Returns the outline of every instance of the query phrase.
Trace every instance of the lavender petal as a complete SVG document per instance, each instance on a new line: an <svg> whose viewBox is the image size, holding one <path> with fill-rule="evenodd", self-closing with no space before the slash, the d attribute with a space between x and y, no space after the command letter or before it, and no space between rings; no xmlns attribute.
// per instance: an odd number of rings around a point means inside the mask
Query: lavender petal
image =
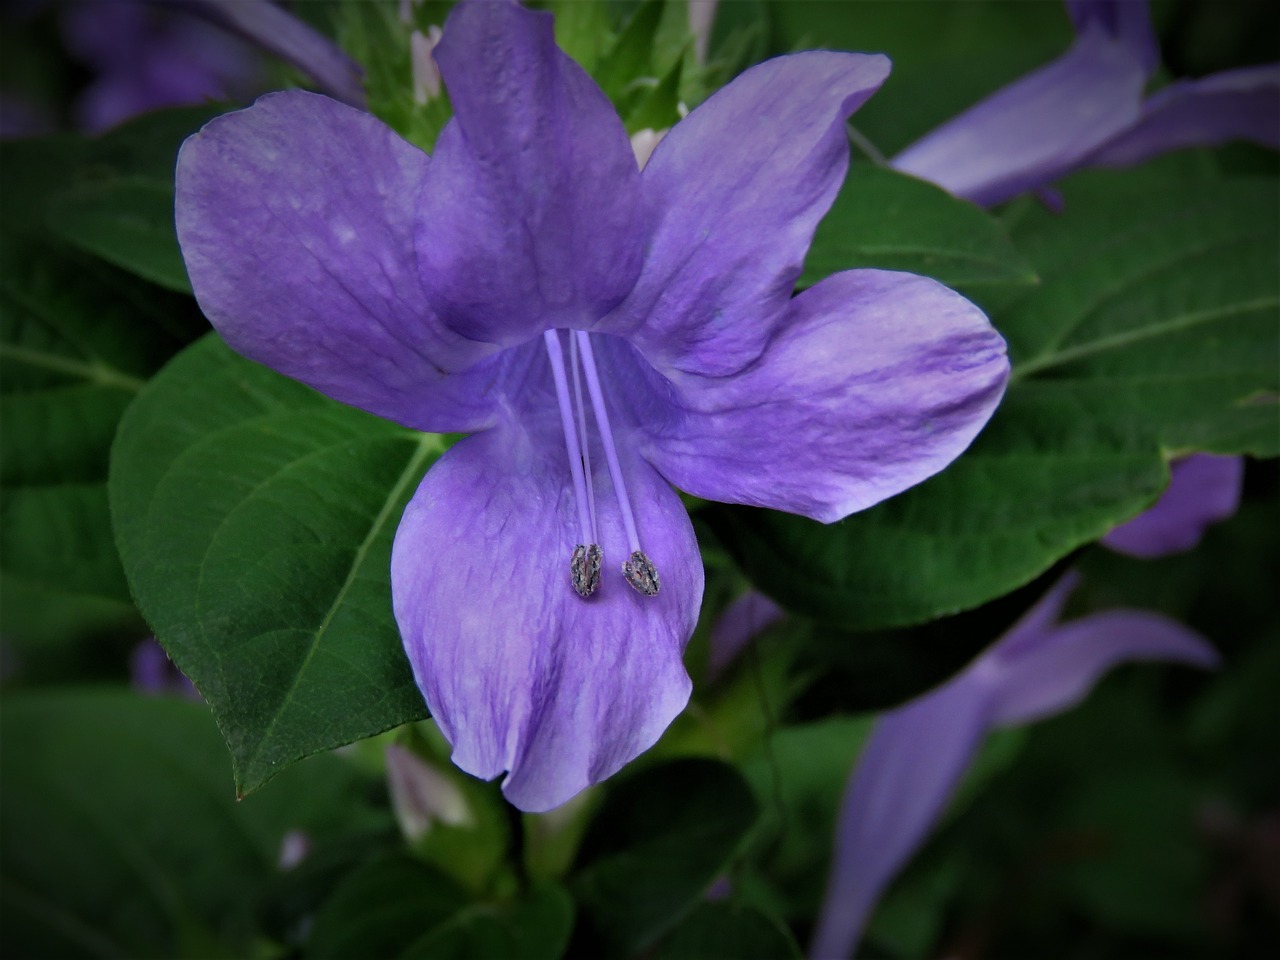
<svg viewBox="0 0 1280 960"><path fill-rule="evenodd" d="M491 422L494 347L463 338L440 324L428 309L414 252L413 232L420 216L419 200L429 164L427 156L369 115L319 95L290 90L261 98L253 107L215 119L183 144L177 164L176 217L178 234L192 286L206 317L235 350L342 401L418 429L441 432L473 430Z"/></svg>
<svg viewBox="0 0 1280 960"><path fill-rule="evenodd" d="M1248 141L1280 150L1280 63L1218 73L1198 80L1176 82L1153 95L1143 106L1140 118L1134 125L1100 147L1088 160L1090 166L1123 167L1135 165L1166 152L1185 148L1213 146L1236 140Z"/></svg>
<svg viewBox="0 0 1280 960"><path fill-rule="evenodd" d="M660 217L639 281L624 303L597 329L630 337L654 363L713 376L734 372L758 357L787 305L817 223L829 208L845 176L849 151L843 120L871 96L888 75L889 61L882 56L825 52L811 52L776 58L749 69L683 119L657 145L642 174L644 196Z"/></svg>
<svg viewBox="0 0 1280 960"><path fill-rule="evenodd" d="M1096 25L1088 27L1063 56L1004 88L912 144L892 161L893 168L938 184L955 195L985 206L1000 203L1026 190L1046 184L1076 167L1098 148L1132 126L1139 117L1146 70L1129 45Z"/></svg>
<svg viewBox="0 0 1280 960"><path fill-rule="evenodd" d="M698 497L790 511L828 523L896 494L943 469L966 448L991 415L1003 393L1009 369L1004 342L974 305L934 281L908 274L861 269L834 275L794 299L766 353L736 377L702 377L666 368L670 409L638 417L646 457L676 486Z"/></svg>
<svg viewBox="0 0 1280 960"><path fill-rule="evenodd" d="M606 564L600 587L589 599L580 598L570 585L570 560L577 538L577 519L562 442L548 432L560 429L531 411L524 425L505 425L457 443L429 472L405 512L395 540L391 569L395 613L416 678L460 768L478 777L491 778L509 770L503 789L511 803L527 811L548 811L611 774L653 744L687 701L691 687L680 658L697 619L703 584L701 562L690 521L678 498L646 463L631 458L624 464L644 550L662 574L662 589L656 596L640 596L616 570L628 553L626 537L606 470L601 466L594 477L600 537Z"/></svg>
<svg viewBox="0 0 1280 960"><path fill-rule="evenodd" d="M473 339L513 346L551 327L585 327L614 307L636 281L648 232L639 193L639 172L627 135L612 105L586 73L555 46L551 16L507 2L460 3L449 18L434 53L455 110L455 118L441 133L421 201L424 211L415 239L423 264L423 277L434 307L452 328Z"/></svg>
<svg viewBox="0 0 1280 960"><path fill-rule="evenodd" d="M1152 558L1189 550L1198 544L1207 528L1234 515L1239 506L1244 468L1244 458L1209 454L1197 454L1172 463L1170 483L1156 504L1138 516L1110 531L1101 542L1112 550L1139 558Z"/></svg>

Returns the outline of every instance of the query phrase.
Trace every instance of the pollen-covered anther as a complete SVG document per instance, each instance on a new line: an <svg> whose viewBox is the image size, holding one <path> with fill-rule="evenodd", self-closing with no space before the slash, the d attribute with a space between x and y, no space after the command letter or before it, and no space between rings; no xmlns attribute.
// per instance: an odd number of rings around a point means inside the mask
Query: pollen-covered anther
<svg viewBox="0 0 1280 960"><path fill-rule="evenodd" d="M622 566L622 572L627 582L640 593L647 596L654 596L658 594L660 585L659 574L654 565L644 553L638 550L632 552Z"/></svg>
<svg viewBox="0 0 1280 960"><path fill-rule="evenodd" d="M597 544L578 544L574 549L571 560L571 582L576 593L584 599L588 598L599 588L602 563L602 550Z"/></svg>

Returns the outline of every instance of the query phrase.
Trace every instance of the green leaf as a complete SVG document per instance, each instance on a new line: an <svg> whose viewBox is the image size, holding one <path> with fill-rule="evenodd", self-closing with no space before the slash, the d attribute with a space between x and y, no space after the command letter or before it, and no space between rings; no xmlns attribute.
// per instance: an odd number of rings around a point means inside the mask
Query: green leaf
<svg viewBox="0 0 1280 960"><path fill-rule="evenodd" d="M573 927L574 903L564 890L554 885L543 885L525 898L513 901L473 904L413 943L405 952L404 957L425 960L479 960L491 957L501 957L505 960L543 960L562 956L567 948Z"/></svg>
<svg viewBox="0 0 1280 960"><path fill-rule="evenodd" d="M972 297L992 287L1029 287L1037 281L1034 272L1014 248L1000 223L975 205L955 198L932 184L883 168L860 162L852 167L832 208L820 224L808 254L800 286L808 286L837 271L862 267L906 271L929 276Z"/></svg>
<svg viewBox="0 0 1280 960"><path fill-rule="evenodd" d="M177 241L174 223L174 190L172 180L160 181L134 177L121 177L89 184L57 194L51 205L50 216L55 232L62 238L86 251L168 289L189 293L191 289Z"/></svg>
<svg viewBox="0 0 1280 960"><path fill-rule="evenodd" d="M108 452L120 416L154 369L198 332L203 323L189 299L173 296L86 257L69 255L35 242L0 257L0 385L0 490L3 501L0 541L4 576L41 592L128 604L129 595L111 534L106 487Z"/></svg>
<svg viewBox="0 0 1280 960"><path fill-rule="evenodd" d="M1082 177L1065 186L1066 214L1032 211L1014 226L1014 238L1043 283L993 320L1009 341L1015 369L1003 404L969 451L940 475L872 509L830 526L776 513L714 506L703 513L752 579L779 602L807 614L862 629L919 623L983 603L1033 579L1060 558L1151 505L1167 482L1169 458L1198 450L1271 456L1280 451L1276 422L1280 380L1275 363L1280 282L1274 259L1280 240L1280 201L1275 180L1184 181L1152 185L1139 173Z"/></svg>
<svg viewBox="0 0 1280 960"><path fill-rule="evenodd" d="M316 847L347 831L386 822L386 815L365 805L369 782L339 758L321 757L297 768L252 799L238 804L227 784L227 757L206 707L179 699L143 698L124 691L61 690L8 695L0 709L6 744L0 760L4 789L0 826L6 841L0 849L0 949L5 956L111 957L247 956L256 938L252 911L257 892L279 875L276 864L286 833L302 829Z"/></svg>
<svg viewBox="0 0 1280 960"><path fill-rule="evenodd" d="M174 660L212 705L231 750L238 789L250 792L286 765L309 754L374 734L426 715L410 673L391 610L388 570L392 540L402 509L427 468L446 448L445 438L416 433L338 403L234 354L212 333L173 360L128 410L112 453L110 495L118 545L137 604Z"/></svg>
<svg viewBox="0 0 1280 960"><path fill-rule="evenodd" d="M614 104L620 107L632 101L637 94L636 81L650 75L655 37L662 18L665 4L664 0L645 0L628 20L615 42L606 54L600 58L595 74L596 81Z"/></svg>
<svg viewBox="0 0 1280 960"><path fill-rule="evenodd" d="M737 851L756 820L759 809L750 789L732 767L705 759L682 759L647 769L614 783L587 831L571 885L593 936L608 955L633 955L649 946L689 910Z"/></svg>
<svg viewBox="0 0 1280 960"><path fill-rule="evenodd" d="M72 156L63 172L63 182L50 193L45 219L54 235L86 252L166 288L189 294L191 290L177 241L174 219L174 169L181 142L212 118L225 111L226 106L204 106L151 112L115 129L100 138L67 144Z"/></svg>
<svg viewBox="0 0 1280 960"><path fill-rule="evenodd" d="M552 885L541 886L525 898L513 901L473 901L463 889L434 867L399 854L370 862L349 876L317 913L314 929L306 944L306 956L315 960L334 960L358 956L405 959L419 957L435 960L490 957L535 960L560 956L565 951L572 926L573 904L564 891Z"/></svg>
<svg viewBox="0 0 1280 960"><path fill-rule="evenodd" d="M803 957L790 932L757 910L733 904L717 903L702 903L659 945L653 955L656 960L704 960L709 957L731 957L735 960L782 960Z"/></svg>

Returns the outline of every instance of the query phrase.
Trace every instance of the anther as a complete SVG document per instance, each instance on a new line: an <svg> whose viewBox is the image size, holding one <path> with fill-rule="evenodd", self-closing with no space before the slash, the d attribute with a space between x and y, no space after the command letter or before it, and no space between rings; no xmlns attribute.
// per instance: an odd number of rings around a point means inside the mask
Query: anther
<svg viewBox="0 0 1280 960"><path fill-rule="evenodd" d="M571 560L571 579L574 590L581 597L585 599L591 596L599 587L602 562L602 552L597 544L580 544L575 547Z"/></svg>
<svg viewBox="0 0 1280 960"><path fill-rule="evenodd" d="M628 559L622 566L622 573L627 582L640 593L646 596L654 596L658 594L660 585L659 575L654 565L645 554L637 550L631 553Z"/></svg>

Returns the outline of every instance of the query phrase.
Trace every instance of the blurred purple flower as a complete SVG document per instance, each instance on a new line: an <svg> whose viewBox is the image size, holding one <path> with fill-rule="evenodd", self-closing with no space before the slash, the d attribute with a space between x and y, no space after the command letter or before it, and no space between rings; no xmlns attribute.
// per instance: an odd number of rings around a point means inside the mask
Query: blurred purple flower
<svg viewBox="0 0 1280 960"><path fill-rule="evenodd" d="M756 636L785 616L785 611L769 598L755 590L750 590L731 603L713 626L709 640L709 652L707 670L708 679L714 681Z"/></svg>
<svg viewBox="0 0 1280 960"><path fill-rule="evenodd" d="M1115 528L1101 540L1104 545L1118 552L1141 558L1151 558L1189 550L1197 544L1208 527L1234 515L1239 506L1244 470L1243 458L1208 454L1198 454L1173 462L1170 483L1156 504L1133 519Z"/></svg>
<svg viewBox="0 0 1280 960"><path fill-rule="evenodd" d="M74 108L76 127L94 133L152 109L230 99L246 99L261 91L266 78L260 50L270 51L311 76L324 91L355 105L363 104L359 67L323 35L267 0L238 0L232 3L209 0L88 0L68 6L62 18L63 39L69 51L96 75Z"/></svg>
<svg viewBox="0 0 1280 960"><path fill-rule="evenodd" d="M1154 612L1118 609L1097 613L1064 624L1057 621L1079 577L1069 573L997 642L949 682L881 717L864 747L844 796L827 890L810 953L822 959L850 957L881 894L937 822L989 729L1025 724L1064 711L1081 701L1110 667L1131 660L1180 662L1204 668L1215 667L1219 658L1207 641L1192 631Z"/></svg>
<svg viewBox="0 0 1280 960"><path fill-rule="evenodd" d="M137 691L151 695L175 695L202 702L202 697L188 678L171 662L162 646L153 638L149 637L136 644L130 656L129 669L131 686Z"/></svg>
<svg viewBox="0 0 1280 960"><path fill-rule="evenodd" d="M1158 65L1158 49L1144 0L1067 0L1067 7L1078 36L1069 50L1056 60L1005 87L903 150L891 163L894 168L938 184L954 194L984 206L999 204L1025 191L1043 188L1066 174L1086 166L1129 166L1171 150L1241 139L1280 148L1280 63L1251 67L1175 83L1144 100L1143 90Z"/></svg>
<svg viewBox="0 0 1280 960"><path fill-rule="evenodd" d="M889 70L885 57L818 51L779 58L748 70L670 130L641 174L620 119L596 84L555 46L551 17L510 3L468 2L453 9L434 54L456 112L429 158L372 117L310 93L282 92L209 124L183 146L177 170L177 228L194 289L204 311L232 348L343 401L422 431L470 433L431 468L402 516L390 568L395 613L416 678L460 768L487 779L508 771L504 793L526 811L554 808L649 747L685 705L691 688L680 658L698 617L704 575L691 523L670 483L706 499L770 506L829 522L869 506L938 472L967 446L1000 400L1008 372L1003 342L973 305L929 279L875 270L842 272L791 299L813 231L841 185L849 158L843 120L876 90Z"/></svg>

